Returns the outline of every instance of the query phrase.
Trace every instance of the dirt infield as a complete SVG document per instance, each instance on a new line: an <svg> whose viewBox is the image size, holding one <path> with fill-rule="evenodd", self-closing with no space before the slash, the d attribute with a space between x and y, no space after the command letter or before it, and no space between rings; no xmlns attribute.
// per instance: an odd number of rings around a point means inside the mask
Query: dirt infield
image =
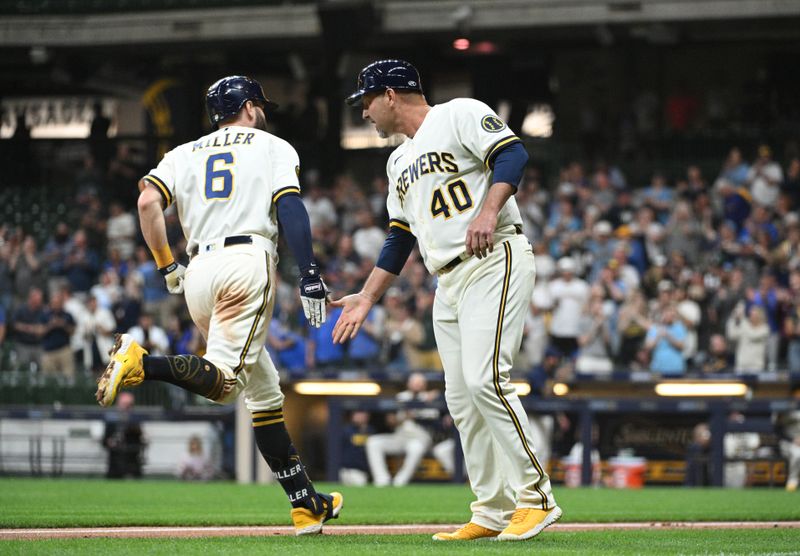
<svg viewBox="0 0 800 556"><path fill-rule="evenodd" d="M64 538L164 538L251 536L294 535L294 530L291 526L237 527L140 527L0 529L0 540L30 540ZM554 532L580 532L589 531L657 529L664 530L687 529L759 529L800 528L800 521L771 522L640 522L618 523L573 523L555 524L547 529ZM459 525L425 525L379 525L343 526L331 525L325 528L325 534L338 535L382 535L431 534L441 531L454 530Z"/></svg>

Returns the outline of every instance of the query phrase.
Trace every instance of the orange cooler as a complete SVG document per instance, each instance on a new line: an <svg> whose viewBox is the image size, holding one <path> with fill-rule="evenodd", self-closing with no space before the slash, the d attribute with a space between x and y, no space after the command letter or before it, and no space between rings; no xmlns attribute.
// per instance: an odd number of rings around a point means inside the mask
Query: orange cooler
<svg viewBox="0 0 800 556"><path fill-rule="evenodd" d="M644 477L646 469L646 459L638 457L618 457L609 459L609 466L611 473L613 488L642 488L644 484Z"/></svg>

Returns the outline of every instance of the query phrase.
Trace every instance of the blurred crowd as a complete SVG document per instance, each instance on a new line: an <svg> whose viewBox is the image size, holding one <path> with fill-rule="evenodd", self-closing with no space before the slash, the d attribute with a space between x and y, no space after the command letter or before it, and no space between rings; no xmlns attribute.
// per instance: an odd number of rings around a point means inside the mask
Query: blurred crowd
<svg viewBox="0 0 800 556"><path fill-rule="evenodd" d="M567 164L552 183L545 183L537 168L529 168L515 196L536 255L537 279L516 368L528 372L535 390L551 378L567 379L577 374L607 375L616 371L647 371L667 376L800 370L800 157L791 154L780 164L765 144L752 153L733 148L714 175L705 175L696 165L673 177L655 170L649 183L630 183L619 167L601 162ZM103 368L116 331L133 334L152 354L203 353L204 341L188 317L182 297L169 295L140 234L135 208L136 180L148 170L122 145L99 166L90 154L76 179L75 196L62 220L43 238L9 225L0 226L0 334L2 367L71 377ZM340 309L330 309L328 321L319 329L309 329L301 315L294 264L283 246L277 301L267 345L279 368L293 375L364 367L400 370L440 370L431 319L435 283L415 249L398 280L371 312L359 335L345 345L333 345L330 334ZM327 181L312 170L302 174L303 195L311 220L315 252L335 298L360 289L379 254L388 229L385 201L389 183L381 176L364 185L344 174ZM185 244L173 207L166 212L168 235L176 256L186 263Z"/></svg>
<svg viewBox="0 0 800 556"><path fill-rule="evenodd" d="M619 168L598 163L590 170L575 162L562 170L559 182L551 192L540 186L535 170L531 170L517 197L535 251L538 276L522 355L528 358L523 367L538 369L539 374L607 374L617 370L651 371L666 376L721 373L755 373L785 369L800 371L800 331L797 327L800 298L800 219L797 212L800 189L800 158L790 158L785 173L767 145L760 146L752 159L733 147L716 175L706 177L697 166L688 166L684 175L669 177L657 171L643 188L628 183Z"/></svg>

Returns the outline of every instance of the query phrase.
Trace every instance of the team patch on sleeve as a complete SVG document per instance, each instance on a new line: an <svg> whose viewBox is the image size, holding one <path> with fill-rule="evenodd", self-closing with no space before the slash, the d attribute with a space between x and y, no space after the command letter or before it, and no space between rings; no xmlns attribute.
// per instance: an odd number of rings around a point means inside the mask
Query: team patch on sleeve
<svg viewBox="0 0 800 556"><path fill-rule="evenodd" d="M169 189L163 181L159 178L151 174L147 174L143 179L155 187L163 197L166 207L168 207L172 204L174 199L172 194Z"/></svg>
<svg viewBox="0 0 800 556"><path fill-rule="evenodd" d="M292 194L300 196L300 188L296 186L288 186L278 190L273 194L272 199L272 203L274 204L282 197L286 195L290 195Z"/></svg>
<svg viewBox="0 0 800 556"><path fill-rule="evenodd" d="M486 131L491 133L495 133L501 131L506 128L506 123L497 116L493 114L490 114L483 117L481 121L481 127Z"/></svg>

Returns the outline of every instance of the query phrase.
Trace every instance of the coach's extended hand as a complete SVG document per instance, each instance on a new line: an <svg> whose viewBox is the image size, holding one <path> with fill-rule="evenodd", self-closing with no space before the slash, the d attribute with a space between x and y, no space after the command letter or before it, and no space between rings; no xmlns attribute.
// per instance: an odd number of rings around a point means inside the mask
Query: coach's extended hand
<svg viewBox="0 0 800 556"><path fill-rule="evenodd" d="M306 318L311 325L318 328L326 321L326 299L328 294L328 290L324 282L317 271L312 274L301 278L300 287L300 295L303 308Z"/></svg>
<svg viewBox="0 0 800 556"><path fill-rule="evenodd" d="M332 335L334 344L342 343L355 337L366 318L374 302L366 295L362 291L330 302L331 307L341 307L343 310L334 328Z"/></svg>
<svg viewBox="0 0 800 556"><path fill-rule="evenodd" d="M182 265L176 262L174 262L163 268L159 268L159 272L164 276L168 291L173 294L180 294L184 292L184 288L183 284L186 268Z"/></svg>

